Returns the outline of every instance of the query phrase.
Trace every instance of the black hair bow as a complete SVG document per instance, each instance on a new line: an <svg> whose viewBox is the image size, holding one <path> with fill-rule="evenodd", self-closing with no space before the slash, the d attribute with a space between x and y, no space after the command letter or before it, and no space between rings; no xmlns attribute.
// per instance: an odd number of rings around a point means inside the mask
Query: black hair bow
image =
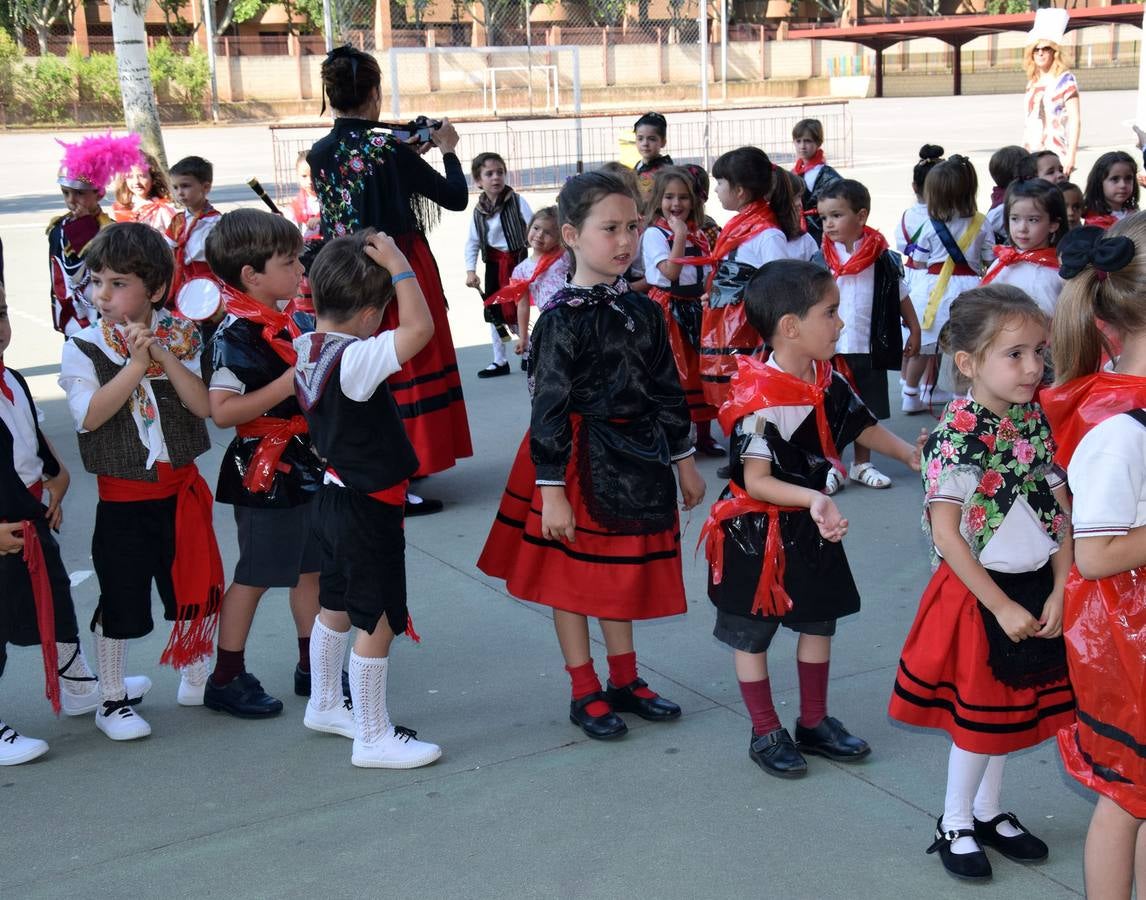
<svg viewBox="0 0 1146 900"><path fill-rule="evenodd" d="M1130 238L1124 236L1106 237L1103 229L1095 226L1085 226L1070 230L1058 245L1058 253L1060 261L1060 275L1065 279L1073 278L1090 266L1097 270L1103 279L1107 273L1119 271L1132 261L1136 253L1136 246Z"/></svg>

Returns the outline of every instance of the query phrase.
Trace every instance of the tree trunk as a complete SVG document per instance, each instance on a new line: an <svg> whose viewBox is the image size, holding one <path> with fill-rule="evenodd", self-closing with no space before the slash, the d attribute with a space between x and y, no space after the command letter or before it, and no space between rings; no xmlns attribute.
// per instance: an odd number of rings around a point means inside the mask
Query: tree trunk
<svg viewBox="0 0 1146 900"><path fill-rule="evenodd" d="M48 47L48 38L50 26L46 26L40 23L36 23L34 27L36 31L41 57L45 57L49 54Z"/></svg>
<svg viewBox="0 0 1146 900"><path fill-rule="evenodd" d="M143 16L147 0L110 0L114 43L126 126L128 130L140 134L142 148L157 158L163 168L167 168L165 153L156 102L148 64L146 35Z"/></svg>

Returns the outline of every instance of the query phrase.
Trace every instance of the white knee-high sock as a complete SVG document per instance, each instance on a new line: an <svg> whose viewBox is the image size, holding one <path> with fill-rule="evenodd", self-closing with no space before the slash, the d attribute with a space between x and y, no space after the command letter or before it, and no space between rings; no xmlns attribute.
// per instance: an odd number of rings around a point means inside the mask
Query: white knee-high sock
<svg viewBox="0 0 1146 900"><path fill-rule="evenodd" d="M497 365L501 365L507 362L507 358L505 346L498 330L497 326L491 323L490 325L491 341L493 353L493 362Z"/></svg>
<svg viewBox="0 0 1146 900"><path fill-rule="evenodd" d="M56 642L57 654L59 665L60 684L63 690L72 695L79 696L89 696L96 688L97 678L88 665L79 642L73 643Z"/></svg>
<svg viewBox="0 0 1146 900"><path fill-rule="evenodd" d="M1000 815L1003 811L1001 803L1001 793L1004 768L1007 755L993 755L989 759L984 775L974 799L973 810L975 818L982 822L988 822ZM996 827L998 834L1004 837L1016 837L1022 833L1008 821L1003 820Z"/></svg>
<svg viewBox="0 0 1146 900"><path fill-rule="evenodd" d="M210 658L205 656L198 659L180 669L181 676L186 679L188 684L197 687L204 686L210 673L209 668Z"/></svg>
<svg viewBox="0 0 1146 900"><path fill-rule="evenodd" d="M944 831L973 828L973 804L991 756L965 751L952 744L949 759L947 786L942 827ZM968 853L977 849L977 844L969 838L960 838L951 845L954 853Z"/></svg>
<svg viewBox="0 0 1146 900"><path fill-rule="evenodd" d="M386 691L388 668L388 658L377 658L361 657L352 651L350 656L349 675L354 712L356 739L366 744L376 743L389 731L390 723L386 700Z"/></svg>
<svg viewBox="0 0 1146 900"><path fill-rule="evenodd" d="M334 708L342 701L341 676L343 662L351 631L339 632L327 627L316 617L311 635L309 648L311 675L311 692L310 703L315 710L328 711Z"/></svg>
<svg viewBox="0 0 1146 900"><path fill-rule="evenodd" d="M102 702L111 702L123 700L126 696L124 678L126 654L126 641L104 637L101 626L97 624L95 632L95 642L100 693Z"/></svg>

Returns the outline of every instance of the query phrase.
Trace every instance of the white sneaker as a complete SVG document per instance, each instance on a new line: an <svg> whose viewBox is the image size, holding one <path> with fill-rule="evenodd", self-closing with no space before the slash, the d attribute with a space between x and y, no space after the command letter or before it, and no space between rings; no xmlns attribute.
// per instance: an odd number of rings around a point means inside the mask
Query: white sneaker
<svg viewBox="0 0 1146 900"><path fill-rule="evenodd" d="M950 392L937 388L929 388L925 387L920 390L920 400L930 405L945 407L954 397Z"/></svg>
<svg viewBox="0 0 1146 900"><path fill-rule="evenodd" d="M149 736L151 732L150 725L128 705L122 700L116 703L106 702L95 714L95 725L112 740L125 741L138 739Z"/></svg>
<svg viewBox="0 0 1146 900"><path fill-rule="evenodd" d="M61 704L64 714L70 716L79 716L94 712L101 704L98 682L93 680L90 684L90 690L80 694L72 694L65 689L61 689ZM146 676L126 676L124 682L127 696L135 703L139 702L152 686L150 678Z"/></svg>
<svg viewBox="0 0 1146 900"><path fill-rule="evenodd" d="M0 720L0 766L18 765L40 757L48 751L49 747L45 741L22 735Z"/></svg>
<svg viewBox="0 0 1146 900"><path fill-rule="evenodd" d="M304 724L307 728L319 732L334 734L353 739L355 735L355 727L352 702L349 698L342 698L342 702L328 710L322 711L315 708L312 701L307 703L304 718Z"/></svg>
<svg viewBox="0 0 1146 900"><path fill-rule="evenodd" d="M919 391L915 389L905 389L902 395L902 408L903 412L909 415L925 412L929 409L928 403L924 401Z"/></svg>
<svg viewBox="0 0 1146 900"><path fill-rule="evenodd" d="M177 703L182 706L204 706L205 681L201 684L195 684L188 678L186 674L182 674L177 694Z"/></svg>
<svg viewBox="0 0 1146 900"><path fill-rule="evenodd" d="M415 768L431 764L441 757L442 751L438 745L416 740L416 732L401 726L391 726L382 738L371 745L355 738L352 751L352 765L360 767L402 769Z"/></svg>

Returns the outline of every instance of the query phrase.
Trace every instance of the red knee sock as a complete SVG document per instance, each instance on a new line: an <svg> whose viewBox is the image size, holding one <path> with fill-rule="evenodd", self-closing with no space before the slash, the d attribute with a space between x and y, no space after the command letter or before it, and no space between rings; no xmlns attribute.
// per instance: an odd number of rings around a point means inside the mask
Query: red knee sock
<svg viewBox="0 0 1146 900"><path fill-rule="evenodd" d="M739 686L746 707L751 718L754 735L763 736L781 728L781 723L774 706L770 688L770 680L766 678L760 681L750 682L739 681Z"/></svg>
<svg viewBox="0 0 1146 900"><path fill-rule="evenodd" d="M800 709L799 724L807 728L814 728L820 724L827 714L827 701L829 662L813 663L797 661L800 696Z"/></svg>
<svg viewBox="0 0 1146 900"><path fill-rule="evenodd" d="M224 687L245 671L245 650L229 651L218 647L216 665L211 676L211 683L217 687Z"/></svg>
<svg viewBox="0 0 1146 900"><path fill-rule="evenodd" d="M310 659L309 655L310 637L300 637L297 639L299 655L298 665L301 671L306 672L310 672Z"/></svg>
<svg viewBox="0 0 1146 900"><path fill-rule="evenodd" d="M638 677L635 651L607 657L609 668L609 680L614 687L623 688L633 683ZM645 699L652 699L659 696L647 687L639 687L632 690L635 696Z"/></svg>
<svg viewBox="0 0 1146 900"><path fill-rule="evenodd" d="M577 667L566 666L566 670L570 675L572 683L572 699L576 701L602 690L599 680L595 672L592 660ZM602 701L592 701L585 708L590 716L603 716L611 710L610 705Z"/></svg>

